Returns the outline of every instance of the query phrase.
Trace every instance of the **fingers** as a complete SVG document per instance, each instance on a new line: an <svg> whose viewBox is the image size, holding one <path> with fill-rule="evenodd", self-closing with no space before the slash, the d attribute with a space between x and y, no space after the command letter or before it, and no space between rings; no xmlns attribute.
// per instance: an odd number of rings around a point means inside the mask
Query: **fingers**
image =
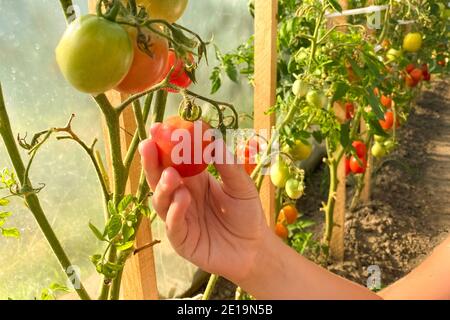
<svg viewBox="0 0 450 320"><path fill-rule="evenodd" d="M183 186L176 190L173 196L173 200L171 204L167 213L166 223L167 231L170 240L173 246L176 248L180 246L185 242L188 232L188 226L186 218L186 213L191 203L191 197L189 192L186 187Z"/></svg>
<svg viewBox="0 0 450 320"><path fill-rule="evenodd" d="M150 139L143 141L139 146L139 152L141 155L141 162L143 167L146 174L147 180L152 190L155 190L162 173L163 168L160 166L158 158L158 151L155 143Z"/></svg>
<svg viewBox="0 0 450 320"><path fill-rule="evenodd" d="M257 197L258 193L253 181L245 171L243 165L237 163L233 156L227 149L223 140L216 140L216 154L223 155L223 157L216 157L216 161L215 166L221 176L223 184L222 187L225 193L232 197L240 199L251 199Z"/></svg>
<svg viewBox="0 0 450 320"><path fill-rule="evenodd" d="M158 183L155 189L154 194L152 198L152 203L153 207L165 222L167 213L171 204L174 200L174 196L177 189L182 185L182 179L177 171L170 167L164 170Z"/></svg>

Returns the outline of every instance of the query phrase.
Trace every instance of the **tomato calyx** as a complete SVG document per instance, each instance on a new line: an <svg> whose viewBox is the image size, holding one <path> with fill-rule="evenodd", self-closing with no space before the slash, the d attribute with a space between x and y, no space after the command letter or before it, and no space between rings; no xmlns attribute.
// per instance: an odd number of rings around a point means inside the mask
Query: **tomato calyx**
<svg viewBox="0 0 450 320"><path fill-rule="evenodd" d="M118 0L112 0L112 4L109 2L105 0L99 0L97 4L96 10L97 16L98 16L113 22L116 22L116 20L120 10L120 1ZM106 13L103 13L103 5L105 5L108 9Z"/></svg>
<svg viewBox="0 0 450 320"><path fill-rule="evenodd" d="M193 101L187 97L184 97L179 106L179 110L178 111L180 118L181 118L186 121L194 122L198 120L202 117L202 110L200 106L199 106Z"/></svg>

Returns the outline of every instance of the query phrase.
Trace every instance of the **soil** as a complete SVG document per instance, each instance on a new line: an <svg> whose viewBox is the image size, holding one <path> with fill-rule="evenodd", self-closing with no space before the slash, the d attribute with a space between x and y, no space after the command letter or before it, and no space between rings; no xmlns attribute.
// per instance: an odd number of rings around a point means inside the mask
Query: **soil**
<svg viewBox="0 0 450 320"><path fill-rule="evenodd" d="M436 245L449 235L450 226L450 82L436 81L422 94L413 110L407 123L399 131L399 146L390 156L375 164L371 200L368 204L361 205L354 211L346 210L345 259L344 263L328 265L328 269L344 277L366 286L368 276L367 267L374 265L380 267L382 287L386 287L408 273L427 257ZM326 198L326 171L321 168L310 175L307 184L307 195L298 204L305 218L317 221L314 230L319 240L323 226L323 215L317 209ZM233 298L235 286L221 278L213 295L213 299L228 299ZM348 195L351 200L352 180L349 179Z"/></svg>

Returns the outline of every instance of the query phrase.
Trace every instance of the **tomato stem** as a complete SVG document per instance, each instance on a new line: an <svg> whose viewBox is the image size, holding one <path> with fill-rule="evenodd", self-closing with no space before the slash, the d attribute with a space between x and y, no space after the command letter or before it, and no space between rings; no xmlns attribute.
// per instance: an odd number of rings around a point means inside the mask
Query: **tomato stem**
<svg viewBox="0 0 450 320"><path fill-rule="evenodd" d="M34 216L41 230L58 260L65 273L74 284L76 292L82 300L90 300L91 298L84 287L78 274L71 271L73 266L58 239L45 215L38 198L35 192L26 192L24 196L25 203ZM31 182L25 174L26 170L12 131L3 96L2 87L0 82L0 134L3 140L9 156L13 165L20 183L21 188L27 188L33 190Z"/></svg>

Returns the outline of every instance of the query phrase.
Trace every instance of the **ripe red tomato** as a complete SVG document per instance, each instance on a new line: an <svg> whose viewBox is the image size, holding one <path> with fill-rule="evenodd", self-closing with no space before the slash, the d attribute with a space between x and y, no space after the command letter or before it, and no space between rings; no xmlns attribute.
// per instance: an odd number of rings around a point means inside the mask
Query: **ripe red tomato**
<svg viewBox="0 0 450 320"><path fill-rule="evenodd" d="M286 240L288 238L289 232L287 228L284 224L280 223L277 223L275 227L275 232L277 236L284 240Z"/></svg>
<svg viewBox="0 0 450 320"><path fill-rule="evenodd" d="M170 50L169 52L166 72L164 73L165 77L174 66L174 70L170 77L169 82L173 85L183 88L188 88L192 83L191 79L185 70L185 64L183 60L177 57L174 51ZM190 55L189 58L192 63L195 61L192 55ZM178 92L172 89L167 89L167 91L172 92Z"/></svg>
<svg viewBox="0 0 450 320"><path fill-rule="evenodd" d="M345 171L347 177L351 172L350 164L350 160L347 156L345 159Z"/></svg>
<svg viewBox="0 0 450 320"><path fill-rule="evenodd" d="M354 116L355 111L355 107L353 103L351 102L347 102L345 105L346 115L346 119L349 120L353 118Z"/></svg>
<svg viewBox="0 0 450 320"><path fill-rule="evenodd" d="M413 79L410 74L407 74L405 78L405 82L408 87L413 88L417 86L419 82Z"/></svg>
<svg viewBox="0 0 450 320"><path fill-rule="evenodd" d="M256 137L249 139L246 143L242 143L237 146L236 151L236 155L240 163L243 163L245 171L250 175L251 175L257 165L257 158L261 150L262 141Z"/></svg>
<svg viewBox="0 0 450 320"><path fill-rule="evenodd" d="M386 130L390 130L393 126L394 122L394 116L393 112L389 111L387 112L386 112L384 116L384 120L379 120L379 122L382 128Z"/></svg>
<svg viewBox="0 0 450 320"><path fill-rule="evenodd" d="M408 64L405 70L406 70L407 73L411 73L415 68L415 64L411 63L412 64Z"/></svg>
<svg viewBox="0 0 450 320"><path fill-rule="evenodd" d="M437 64L443 67L447 66L446 65L446 61L444 60L441 60L437 61Z"/></svg>
<svg viewBox="0 0 450 320"><path fill-rule="evenodd" d="M423 76L423 71L421 69L417 68L412 71L411 71L410 75L414 81L419 82L422 80Z"/></svg>
<svg viewBox="0 0 450 320"><path fill-rule="evenodd" d="M388 97L389 96L382 95L381 98L381 104L385 107L389 109L392 107L392 98Z"/></svg>
<svg viewBox="0 0 450 320"><path fill-rule="evenodd" d="M189 177L197 175L204 171L207 167L204 154L205 150L211 143L211 141L207 141L203 138L204 134L210 127L208 124L200 120L195 122L186 121L177 116L172 116L164 121L157 129L152 136L157 146L160 164L165 168L172 167L176 169L182 177ZM201 144L197 142L201 139Z"/></svg>
<svg viewBox="0 0 450 320"><path fill-rule="evenodd" d="M133 63L130 70L125 78L115 89L121 93L130 94L136 94L144 91L161 81L167 68L167 61L169 50L168 41L164 38L146 29L142 30L147 42L147 49L149 52L142 51L138 44L137 38L138 34L136 28L129 28L128 32L134 44L134 56Z"/></svg>
<svg viewBox="0 0 450 320"><path fill-rule="evenodd" d="M360 174L364 173L367 167L367 161L365 157L361 158L359 158L362 163L362 166L359 164L358 159L353 156L350 159L350 164L349 162L350 170L355 174Z"/></svg>
<svg viewBox="0 0 450 320"><path fill-rule="evenodd" d="M367 148L365 144L361 141L354 141L352 144L352 145L355 149L356 150L356 154L360 157L365 157L367 153Z"/></svg>

